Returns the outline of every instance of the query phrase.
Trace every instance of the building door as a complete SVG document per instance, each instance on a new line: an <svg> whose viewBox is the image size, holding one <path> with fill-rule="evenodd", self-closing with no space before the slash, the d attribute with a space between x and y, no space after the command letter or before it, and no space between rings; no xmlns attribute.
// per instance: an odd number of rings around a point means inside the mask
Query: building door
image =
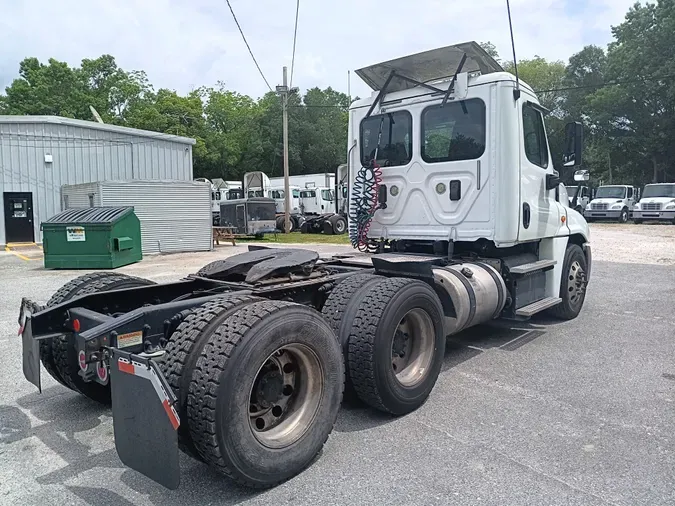
<svg viewBox="0 0 675 506"><path fill-rule="evenodd" d="M3 192L5 224L5 239L7 243L24 242L34 242L33 213L32 193L18 192Z"/></svg>

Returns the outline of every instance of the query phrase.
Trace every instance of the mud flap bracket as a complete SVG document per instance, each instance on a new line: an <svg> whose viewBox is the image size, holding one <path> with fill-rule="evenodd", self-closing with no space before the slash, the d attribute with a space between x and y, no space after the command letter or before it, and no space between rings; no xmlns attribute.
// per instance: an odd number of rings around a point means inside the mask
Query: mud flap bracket
<svg viewBox="0 0 675 506"><path fill-rule="evenodd" d="M110 358L110 377L115 444L118 455L124 464L169 489L177 489L180 482L180 475L177 431L180 421L175 409L176 398L155 362L147 358L112 348Z"/></svg>

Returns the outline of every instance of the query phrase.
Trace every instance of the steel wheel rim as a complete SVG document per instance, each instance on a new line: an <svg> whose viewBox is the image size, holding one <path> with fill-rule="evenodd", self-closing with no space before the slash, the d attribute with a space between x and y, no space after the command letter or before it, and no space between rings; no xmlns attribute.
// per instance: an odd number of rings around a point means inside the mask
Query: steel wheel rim
<svg viewBox="0 0 675 506"><path fill-rule="evenodd" d="M296 343L279 348L267 358L259 369L253 382L249 396L249 426L255 438L264 446L275 449L287 447L299 440L309 429L317 413L324 390L323 370L319 359L315 352L305 345Z"/></svg>
<svg viewBox="0 0 675 506"><path fill-rule="evenodd" d="M581 302L585 288L585 272L578 261L574 261L571 265L569 270L567 287L569 300L572 305L576 305Z"/></svg>
<svg viewBox="0 0 675 506"><path fill-rule="evenodd" d="M337 232L341 233L344 232L345 228L345 225L343 221L342 220L338 220L336 224L336 228Z"/></svg>
<svg viewBox="0 0 675 506"><path fill-rule="evenodd" d="M429 314L420 308L416 308L409 311L400 321L394 333L392 341L391 357L392 369L398 382L405 387L413 387L424 381L432 362L434 351L435 334L433 322Z"/></svg>

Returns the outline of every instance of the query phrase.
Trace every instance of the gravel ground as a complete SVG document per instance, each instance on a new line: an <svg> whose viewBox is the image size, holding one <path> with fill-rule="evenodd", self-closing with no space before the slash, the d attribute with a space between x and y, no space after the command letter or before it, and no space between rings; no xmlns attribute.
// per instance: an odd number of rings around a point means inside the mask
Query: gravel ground
<svg viewBox="0 0 675 506"><path fill-rule="evenodd" d="M598 260L614 262L669 265L675 265L675 226L655 223L638 225L628 224L617 224L591 223L591 239L594 257Z"/></svg>
<svg viewBox="0 0 675 506"><path fill-rule="evenodd" d="M673 414L675 378L675 316L671 308L675 292L675 266L628 264L634 255L647 264L675 264L675 252L672 241L674 227L593 224L594 270L584 310L578 319L562 323L539 319L519 325L480 326L449 339L443 370L428 402L417 411L402 418L390 418L358 405L344 405L334 431L319 459L301 475L271 491L253 492L237 487L194 460L181 456L182 484L178 491L169 491L122 465L115 452L110 412L56 384L43 372L44 392L40 395L22 378L20 341L16 336L18 303L22 295L44 302L61 285L82 272L42 270L39 260L25 261L10 254L0 254L0 346L5 353L0 373L0 505L163 505L297 504L618 505L671 505L675 503L675 421ZM210 260L246 250L246 246L223 246L214 252L153 257L120 270L164 282L192 272ZM316 248L325 254L350 251L349 247L323 246ZM40 253L25 251L24 256L37 259Z"/></svg>

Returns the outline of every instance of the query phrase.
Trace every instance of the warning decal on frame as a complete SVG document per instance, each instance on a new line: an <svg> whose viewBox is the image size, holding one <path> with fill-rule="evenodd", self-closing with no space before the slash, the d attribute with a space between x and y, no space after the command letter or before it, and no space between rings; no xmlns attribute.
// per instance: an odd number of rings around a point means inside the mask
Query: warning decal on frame
<svg viewBox="0 0 675 506"><path fill-rule="evenodd" d="M82 242L86 240L84 227L66 227L67 241L70 242Z"/></svg>
<svg viewBox="0 0 675 506"><path fill-rule="evenodd" d="M142 331L133 332L117 336L117 348L123 348L141 345L143 341L142 339L143 335Z"/></svg>

